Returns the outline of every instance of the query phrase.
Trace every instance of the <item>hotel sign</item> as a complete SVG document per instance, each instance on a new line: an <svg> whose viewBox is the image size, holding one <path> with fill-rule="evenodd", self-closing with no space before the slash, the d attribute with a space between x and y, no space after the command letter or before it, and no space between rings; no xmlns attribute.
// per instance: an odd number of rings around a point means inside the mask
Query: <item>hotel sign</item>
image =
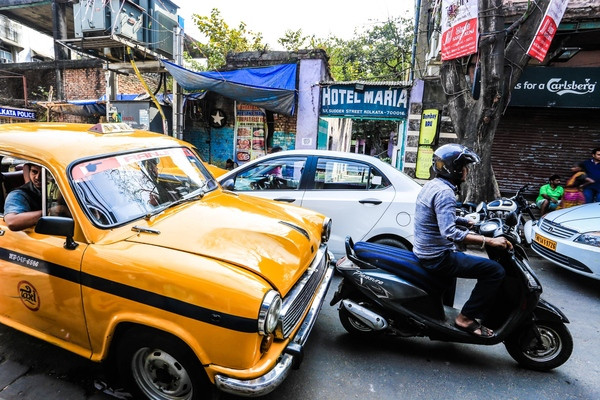
<svg viewBox="0 0 600 400"><path fill-rule="evenodd" d="M600 68L565 68L543 67L529 67L524 70L518 82L511 93L510 106L543 107L576 108L600 108Z"/></svg>
<svg viewBox="0 0 600 400"><path fill-rule="evenodd" d="M361 90L357 90L354 84L350 85L334 85L321 88L321 106L320 115L327 117L344 117L361 119L405 119L408 114L408 88L392 88L388 86L364 86Z"/></svg>

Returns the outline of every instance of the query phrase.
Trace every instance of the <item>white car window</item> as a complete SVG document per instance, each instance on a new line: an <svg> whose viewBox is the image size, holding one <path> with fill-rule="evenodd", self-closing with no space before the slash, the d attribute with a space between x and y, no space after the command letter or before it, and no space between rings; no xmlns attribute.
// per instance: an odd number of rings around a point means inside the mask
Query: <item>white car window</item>
<svg viewBox="0 0 600 400"><path fill-rule="evenodd" d="M306 162L306 157L281 157L279 158L265 160L244 171L237 175L234 186L234 190L239 191L270 190L294 190L299 188L300 181Z"/></svg>
<svg viewBox="0 0 600 400"><path fill-rule="evenodd" d="M319 158L315 176L315 189L319 189L334 190L338 189L349 190L359 190L376 189L388 187L391 183L380 173L368 164L354 161L326 158Z"/></svg>

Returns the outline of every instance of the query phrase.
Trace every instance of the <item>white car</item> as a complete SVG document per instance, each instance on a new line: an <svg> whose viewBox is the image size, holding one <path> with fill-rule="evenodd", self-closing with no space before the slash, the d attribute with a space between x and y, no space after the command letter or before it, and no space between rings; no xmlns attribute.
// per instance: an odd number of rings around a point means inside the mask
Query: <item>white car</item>
<svg viewBox="0 0 600 400"><path fill-rule="evenodd" d="M534 234L532 248L536 253L560 266L580 274L600 280L600 203L591 203L583 205L559 210L549 213L539 220L533 228Z"/></svg>
<svg viewBox="0 0 600 400"><path fill-rule="evenodd" d="M317 211L331 218L333 222L329 248L337 259L345 254L344 240L349 234L355 241L370 241L412 249L414 216L416 198L421 188L419 184L403 173L375 157L358 154L321 150L292 150L278 152L251 161L217 178L224 188L232 191L289 203Z"/></svg>

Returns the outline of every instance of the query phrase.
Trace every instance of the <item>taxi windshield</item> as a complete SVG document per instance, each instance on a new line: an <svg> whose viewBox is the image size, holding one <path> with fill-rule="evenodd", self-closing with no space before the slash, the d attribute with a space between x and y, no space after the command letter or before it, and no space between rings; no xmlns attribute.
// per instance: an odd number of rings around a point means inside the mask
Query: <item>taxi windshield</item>
<svg viewBox="0 0 600 400"><path fill-rule="evenodd" d="M188 199L196 199L208 191L214 190L217 185L202 163L191 150L184 148L167 148L116 155L77 163L70 169L70 176L78 201L96 226L110 227L157 214L175 203L180 203Z"/></svg>

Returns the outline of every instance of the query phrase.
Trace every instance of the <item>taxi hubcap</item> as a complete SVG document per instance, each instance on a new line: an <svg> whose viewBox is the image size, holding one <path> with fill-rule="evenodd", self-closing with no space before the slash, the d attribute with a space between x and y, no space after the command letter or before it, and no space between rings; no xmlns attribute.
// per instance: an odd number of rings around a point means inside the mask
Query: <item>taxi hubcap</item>
<svg viewBox="0 0 600 400"><path fill-rule="evenodd" d="M160 349L141 348L134 355L132 361L133 376L140 389L152 400L188 400L192 398L192 386L190 377L184 367L173 357Z"/></svg>

